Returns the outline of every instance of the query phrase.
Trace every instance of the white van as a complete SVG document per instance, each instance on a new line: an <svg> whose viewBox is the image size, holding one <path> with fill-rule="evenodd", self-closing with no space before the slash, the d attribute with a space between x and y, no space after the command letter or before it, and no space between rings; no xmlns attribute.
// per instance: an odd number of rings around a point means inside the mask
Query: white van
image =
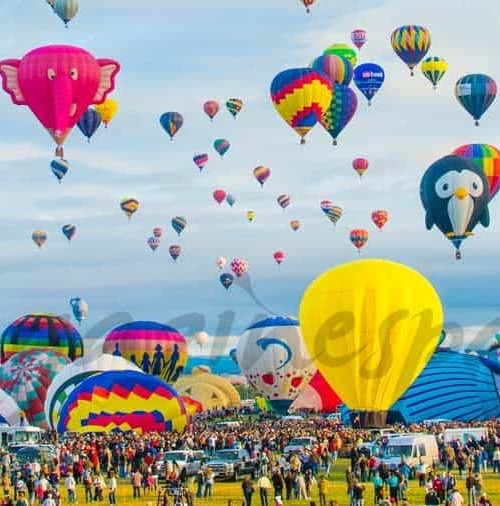
<svg viewBox="0 0 500 506"><path fill-rule="evenodd" d="M439 454L437 442L435 436L423 434L406 434L399 436L390 438L380 460L384 462L391 468L396 468L401 464L402 459L412 468L416 467L421 461L428 466L439 463Z"/></svg>
<svg viewBox="0 0 500 506"><path fill-rule="evenodd" d="M33 445L38 445L41 443L43 430L35 426L23 425L25 426L9 426L1 424L0 427L0 446L7 447L12 444Z"/></svg>
<svg viewBox="0 0 500 506"><path fill-rule="evenodd" d="M449 443L458 439L465 444L471 439L475 441L479 441L483 438L487 440L488 438L488 429L485 427L467 427L463 428L450 428L444 430L442 435L445 443Z"/></svg>
<svg viewBox="0 0 500 506"><path fill-rule="evenodd" d="M233 430L239 429L241 425L239 421L227 421L225 422L217 422L215 425L215 429L218 430L224 430L235 429Z"/></svg>

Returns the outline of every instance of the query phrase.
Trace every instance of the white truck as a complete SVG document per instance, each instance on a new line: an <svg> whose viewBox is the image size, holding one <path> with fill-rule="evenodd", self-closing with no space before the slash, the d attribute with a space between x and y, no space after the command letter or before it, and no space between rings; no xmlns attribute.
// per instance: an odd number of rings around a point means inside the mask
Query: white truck
<svg viewBox="0 0 500 506"><path fill-rule="evenodd" d="M169 466L174 466L174 462L178 467L179 477L183 482L187 478L195 475L201 467L204 456L203 452L199 451L181 450L173 450L171 451L166 451L156 463L155 467L155 471L158 475L159 479L163 480L165 479L166 469Z"/></svg>
<svg viewBox="0 0 500 506"><path fill-rule="evenodd" d="M414 468L421 462L429 467L435 464L439 463L439 452L437 442L435 436L431 435L414 433L416 434L406 434L390 438L380 459L380 462L385 462L389 468L396 468L404 461L409 467Z"/></svg>
<svg viewBox="0 0 500 506"><path fill-rule="evenodd" d="M467 427L463 428L448 428L443 431L442 435L444 443L449 443L453 441L460 440L464 444L468 442L470 438L475 441L480 441L482 438L487 439L488 437L488 429L485 427Z"/></svg>

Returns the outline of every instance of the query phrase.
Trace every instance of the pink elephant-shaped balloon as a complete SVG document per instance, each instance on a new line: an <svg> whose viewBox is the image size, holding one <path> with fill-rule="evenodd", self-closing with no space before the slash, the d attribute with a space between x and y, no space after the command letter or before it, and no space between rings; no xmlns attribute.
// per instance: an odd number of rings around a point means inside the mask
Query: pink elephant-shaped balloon
<svg viewBox="0 0 500 506"><path fill-rule="evenodd" d="M27 105L49 133L58 146L62 145L71 130L90 105L102 103L114 88L116 75L120 69L119 63L110 59L96 59L88 52L82 48L65 45L50 45L31 50L21 59L11 59L0 61L0 72L3 88L10 96L15 105ZM57 154L62 154L62 148L58 148Z"/></svg>

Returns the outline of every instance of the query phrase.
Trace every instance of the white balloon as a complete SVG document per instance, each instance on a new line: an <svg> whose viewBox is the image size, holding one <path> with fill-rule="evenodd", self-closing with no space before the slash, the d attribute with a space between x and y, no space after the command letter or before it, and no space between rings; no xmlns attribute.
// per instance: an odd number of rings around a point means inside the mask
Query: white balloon
<svg viewBox="0 0 500 506"><path fill-rule="evenodd" d="M196 341L200 346L201 347L207 344L209 340L209 336L206 332L203 331L196 333L195 336L194 335Z"/></svg>

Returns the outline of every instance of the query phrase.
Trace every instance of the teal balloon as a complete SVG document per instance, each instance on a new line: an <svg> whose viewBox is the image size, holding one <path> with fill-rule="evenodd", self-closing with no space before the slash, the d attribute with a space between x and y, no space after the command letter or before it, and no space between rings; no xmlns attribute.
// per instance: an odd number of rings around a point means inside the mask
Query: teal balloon
<svg viewBox="0 0 500 506"><path fill-rule="evenodd" d="M187 224L187 222L186 218L181 216L176 216L178 217L174 217L171 221L171 224L174 230L180 235L185 228Z"/></svg>
<svg viewBox="0 0 500 506"><path fill-rule="evenodd" d="M495 81L487 75L481 74L471 74L463 77L458 80L455 87L455 94L457 99L467 112L472 116L475 121L476 126L479 125L479 121L483 115L495 100L497 92L497 86Z"/></svg>

